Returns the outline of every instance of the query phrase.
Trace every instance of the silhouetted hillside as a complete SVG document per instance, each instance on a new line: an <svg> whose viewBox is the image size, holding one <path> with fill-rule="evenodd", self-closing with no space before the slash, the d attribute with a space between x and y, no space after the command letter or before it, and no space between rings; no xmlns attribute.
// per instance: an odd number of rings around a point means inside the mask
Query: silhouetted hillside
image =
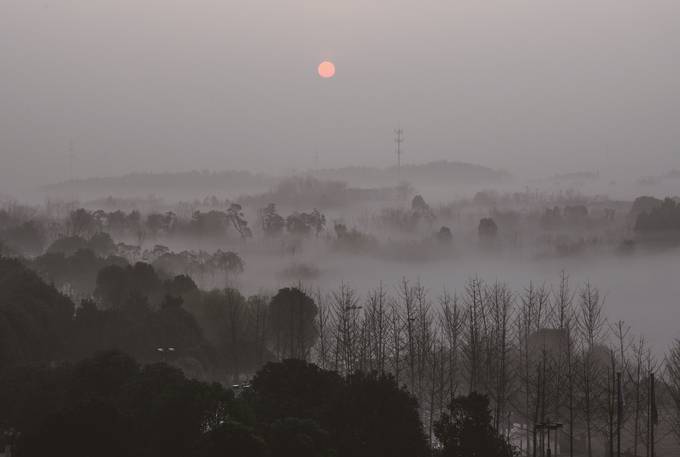
<svg viewBox="0 0 680 457"><path fill-rule="evenodd" d="M53 197L58 196L70 198L86 195L91 199L109 196L141 196L154 195L169 198L176 196L197 198L209 195L228 196L233 199L239 195L260 193L273 189L284 177L246 171L227 170L229 171L197 171L170 173L136 173L114 177L91 178L70 181L44 186L43 190ZM510 173L473 164L459 162L439 161L422 164L403 165L400 170L395 166L386 168L368 167L350 167L318 170L307 173L319 179L344 182L350 185L367 188L384 187L392 187L401 182L408 182L415 186L422 185L439 185L489 183L499 182L510 178Z"/></svg>
<svg viewBox="0 0 680 457"><path fill-rule="evenodd" d="M416 164L402 165L400 169L394 166L386 168L364 167L351 167L319 170L312 173L316 177L323 179L330 179L344 181L353 185L381 185L394 184L395 180L406 181L415 186L422 185L457 184L469 184L483 182L497 182L510 179L511 175L505 171L468 163L446 161L442 160L423 164Z"/></svg>
<svg viewBox="0 0 680 457"><path fill-rule="evenodd" d="M278 181L275 177L259 173L253 173L248 171L229 170L225 171L195 171L171 173L134 173L122 176L90 178L70 181L44 186L43 190L47 192L52 196L59 196L70 198L80 195L87 195L89 199L111 195L117 196L172 195L178 195L196 197L216 194L260 192L268 189Z"/></svg>

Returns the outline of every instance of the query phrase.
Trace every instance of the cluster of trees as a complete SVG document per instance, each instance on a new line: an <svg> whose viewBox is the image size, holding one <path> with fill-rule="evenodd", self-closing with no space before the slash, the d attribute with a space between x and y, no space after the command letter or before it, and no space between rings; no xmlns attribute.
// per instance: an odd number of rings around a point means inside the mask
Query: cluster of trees
<svg viewBox="0 0 680 457"><path fill-rule="evenodd" d="M116 245L110 235L104 232L97 232L87 238L76 235L72 236L61 237L51 243L47 250L47 254L58 254L71 255L80 250L88 250L100 257L105 257L116 253Z"/></svg>
<svg viewBox="0 0 680 457"><path fill-rule="evenodd" d="M488 241L493 240L497 237L498 231L498 226L492 218L482 218L479 223L478 228L478 235L480 240L484 241Z"/></svg>
<svg viewBox="0 0 680 457"><path fill-rule="evenodd" d="M325 216L316 209L312 210L310 213L300 212L294 212L285 218L278 213L275 204L269 204L259 211L260 222L263 233L268 236L273 237L282 235L285 229L290 235L304 236L313 233L317 236L325 229L326 221Z"/></svg>
<svg viewBox="0 0 680 457"><path fill-rule="evenodd" d="M46 284L40 277L17 260L0 258L0 370L10 366L62 360L77 360L97 350L120 347L144 360L154 360L158 358L156 350L159 346L177 345L186 350L185 355L195 352L199 354L210 354L195 318L181 306L183 297L198 291L191 278L179 276L163 282L147 264L106 267L97 275L95 295L99 298L99 306L93 300L84 300L77 306L53 286Z"/></svg>
<svg viewBox="0 0 680 457"><path fill-rule="evenodd" d="M0 418L3 426L11 425L19 434L15 438L16 456L64 455L84 456L95 455L116 457L154 455L179 456L188 455L201 455L199 449L210 444L210 435L206 431L220 430L231 417L238 419L240 415L233 393L216 384L205 384L187 379L180 370L161 364L140 367L132 358L118 352L108 352L72 365L68 364L22 367L0 372Z"/></svg>
<svg viewBox="0 0 680 457"><path fill-rule="evenodd" d="M80 237L91 236L100 232L109 232L116 236L135 239L140 243L148 238L155 239L163 237L180 236L195 237L201 239L222 239L230 233L236 233L238 237L244 239L252 237L253 233L245 216L241 204L231 202L225 210L194 211L189 219L183 218L171 211L160 213L152 212L145 216L135 210L128 213L119 210L111 212L101 210L91 211L81 208L71 212L66 222L66 230L72 240L81 242ZM258 211L260 224L263 233L268 236L279 236L285 231L293 235L318 235L325 229L326 217L316 209L308 213L302 212L294 212L286 217L279 215L275 204L269 204Z"/></svg>
<svg viewBox="0 0 680 457"><path fill-rule="evenodd" d="M646 211L640 212L636 219L635 226L635 230L639 232L680 232L680 203L671 198L667 198L662 201L652 206Z"/></svg>
<svg viewBox="0 0 680 457"><path fill-rule="evenodd" d="M43 224L35 220L27 220L16 225L12 224L6 224L0 225L0 241L5 251L12 254L36 255L43 252L48 239L48 236Z"/></svg>
<svg viewBox="0 0 680 457"><path fill-rule="evenodd" d="M65 348L74 312L74 305L69 299L61 294L53 287L46 284L34 273L23 266L19 261L0 258L0 368L23 363L42 362L59 359Z"/></svg>
<svg viewBox="0 0 680 457"><path fill-rule="evenodd" d="M408 457L482 455L486 457L511 457L516 454L505 439L493 432L487 398L477 394L453 398L446 413L434 426L441 445L436 450L428 446L415 398L389 375L357 372L347 377L295 358L267 364L256 373L251 383L236 386L232 389L189 379L178 369L162 363L140 365L132 358L118 351L103 351L79 362L16 368L0 371L0 427L12 426L14 455L25 457L52 455L131 457L136 456L178 456L215 457L226 455L249 457Z"/></svg>
<svg viewBox="0 0 680 457"><path fill-rule="evenodd" d="M151 213L145 216L136 210L127 213L120 210L109 212L102 210L91 211L81 208L71 212L65 224L67 233L72 236L85 236L104 231L113 234L118 237L124 237L136 239L141 243L146 237L156 238L160 236L179 235L206 237L223 237L233 229L241 238L249 238L252 234L244 217L241 205L232 202L225 211L211 210L206 212L194 211L190 219L184 220L171 211L163 213Z"/></svg>
<svg viewBox="0 0 680 457"><path fill-rule="evenodd" d="M204 284L208 278L212 280L212 284L219 287L227 284L230 278L243 272L245 268L245 262L237 253L230 251L224 251L220 249L211 253L204 251L184 251L177 253L162 245L156 245L152 250L143 252L142 257L146 262L150 262L156 269L170 275L186 274Z"/></svg>
<svg viewBox="0 0 680 457"><path fill-rule="evenodd" d="M307 294L297 288L284 288L272 297L260 295L245 297L235 289L200 290L189 276L181 275L168 278L159 274L149 263L111 264L101 269L96 275L93 299L84 299L77 306L53 286L48 284L18 260L0 258L0 368L56 360L78 360L98 350L120 348L143 362L167 360L177 364L196 377L209 379L236 380L254 372L266 361L287 358L308 358L317 337L316 323L317 305ZM173 348L169 353L158 349ZM89 251L79 251L75 256Z"/></svg>
<svg viewBox="0 0 680 457"><path fill-rule="evenodd" d="M430 229L436 217L434 212L421 195L416 195L412 198L410 208L383 208L379 215L376 216L374 222L377 226L406 232L413 232L424 226Z"/></svg>
<svg viewBox="0 0 680 457"><path fill-rule="evenodd" d="M267 361L288 358L308 359L317 335L315 326L318 309L313 299L297 288L283 288L272 297L261 295L245 297L238 290L230 288L207 291L199 290L189 276L181 275L164 281L149 264L138 263L132 266L109 266L99 272L94 295L98 302L84 302L75 314L73 335L82 339L72 343L73 348L102 349L109 347L121 348L143 361L164 359L172 362L199 378L238 381L253 373ZM159 348L173 348L171 353L158 352Z"/></svg>
<svg viewBox="0 0 680 457"><path fill-rule="evenodd" d="M123 267L129 264L125 258L114 255L109 255L105 257L99 256L89 249L80 249L69 255L62 252L49 252L30 260L24 260L25 264L41 276L47 283L55 285L61 291L73 298L85 298L91 296L95 288L97 275L100 270L108 266L115 265Z"/></svg>
<svg viewBox="0 0 680 457"><path fill-rule="evenodd" d="M650 410L650 374L664 372L643 338L634 338L624 322L610 322L605 317L602 297L596 288L587 283L577 290L571 288L566 274L556 287L530 285L517 294L501 283L488 284L477 278L471 279L461 295L443 294L433 301L421 284L403 280L396 295L391 296L380 286L361 300L354 290L344 285L330 296L318 296L319 309L317 320L319 336L312 354L319 366L347 375L358 370L390 374L419 400L423 419L429 439L437 442L436 423L444 419L449 402L458 394L476 392L488 396L492 413L492 426L499 435L513 439L526 454L538 456L545 445L539 425L551 420L565 424L560 440L562 448L591 456L612 449L618 435L614 417L620 417L622 448L636 455L650 445L646 425L653 420ZM664 385L658 388L660 409L679 418ZM617 410L616 373L621 375L622 410Z"/></svg>
<svg viewBox="0 0 680 457"><path fill-rule="evenodd" d="M89 242L79 237L70 237L58 240L53 243L48 252L33 259L23 259L24 263L39 274L43 279L74 299L91 297L96 286L98 272L106 267L114 266L123 268L133 264L140 259L152 265L161 278L168 279L178 275L190 276L203 286L216 287L225 287L233 277L244 271L245 263L239 255L233 252L219 249L211 253L203 251L184 251L177 253L162 245L157 245L148 250L131 249L124 244L112 245L108 236L101 232L92 237ZM98 249L94 240L105 239L114 249Z"/></svg>
<svg viewBox="0 0 680 457"><path fill-rule="evenodd" d="M572 206L566 206L563 208L556 206L552 208L546 208L544 213L541 217L540 222L543 228L551 230L568 227L580 227L586 225L589 221L589 213L588 208L584 205L576 205Z"/></svg>

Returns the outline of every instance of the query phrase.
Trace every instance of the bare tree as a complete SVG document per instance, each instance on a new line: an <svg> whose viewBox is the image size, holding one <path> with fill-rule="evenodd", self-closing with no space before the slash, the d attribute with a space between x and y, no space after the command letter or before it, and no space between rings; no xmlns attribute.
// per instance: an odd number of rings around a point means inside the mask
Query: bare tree
<svg viewBox="0 0 680 457"><path fill-rule="evenodd" d="M403 356L402 352L404 344L404 329L405 327L398 303L397 301L392 301L389 318L390 324L390 350L392 362L392 371L395 377L395 381L399 386L401 371L402 370L401 361Z"/></svg>
<svg viewBox="0 0 680 457"><path fill-rule="evenodd" d="M666 356L666 381L673 405L673 410L670 423L673 431L678 441L680 441L680 340L676 340Z"/></svg>
<svg viewBox="0 0 680 457"><path fill-rule="evenodd" d="M384 374L386 369L386 359L388 340L389 326L387 304L387 295L381 282L378 287L369 293L365 312L368 329L367 336L367 340L369 348L369 369L374 369L381 374Z"/></svg>
<svg viewBox="0 0 680 457"><path fill-rule="evenodd" d="M640 425L644 414L642 408L644 397L643 381L644 377L643 374L645 370L645 356L648 351L644 337L640 337L633 346L634 368L634 377L631 379L634 386L634 412L633 435L633 455L638 455L638 449L640 441L640 437L641 429Z"/></svg>
<svg viewBox="0 0 680 457"><path fill-rule="evenodd" d="M462 329L464 324L463 319L463 314L456 295L452 297L445 289L440 298L441 313L439 320L447 350L448 360L448 366L447 375L449 383L448 388L449 398L453 399L457 393L459 376L459 368L458 359L460 351Z"/></svg>
<svg viewBox="0 0 680 457"><path fill-rule="evenodd" d="M359 334L358 321L360 306L358 306L359 300L354 289L343 283L337 291L332 293L333 301L333 310L336 338L336 371L340 372L347 376L354 372L358 367L358 355L359 343L358 338Z"/></svg>
<svg viewBox="0 0 680 457"><path fill-rule="evenodd" d="M424 387L424 381L428 371L428 362L432 361L430 358L435 337L433 333L433 320L431 312L431 305L426 292L419 279L413 287L413 294L416 304L416 335L415 333L416 347L417 385L415 389L417 398L422 398Z"/></svg>
<svg viewBox="0 0 680 457"><path fill-rule="evenodd" d="M404 277L399 285L399 297L402 304L402 308L405 312L405 324L407 344L406 350L407 350L406 356L408 361L409 375L409 386L412 390L416 383L416 360L417 356L416 352L417 348L416 337L416 309L414 289Z"/></svg>
<svg viewBox="0 0 680 457"><path fill-rule="evenodd" d="M462 352L465 362L468 379L468 388L469 392L475 392L481 390L483 383L482 377L483 369L483 321L484 317L483 300L483 283L481 279L477 278L473 278L467 281L465 288L464 302L465 310L465 321L466 323L462 341Z"/></svg>
<svg viewBox="0 0 680 457"><path fill-rule="evenodd" d="M588 282L580 291L579 298L578 326L582 340L582 352L581 383L583 402L582 408L584 416L586 431L587 457L593 457L593 441L592 437L596 412L597 390L597 383L602 373L602 366L607 364L606 359L602 361L602 355L598 351L605 323L599 291Z"/></svg>
<svg viewBox="0 0 680 457"><path fill-rule="evenodd" d="M487 305L489 309L491 329L487 344L488 348L487 362L491 370L489 380L491 395L495 403L494 420L494 426L500 433L503 419L505 415L510 389L510 380L508 362L510 351L510 324L512 317L512 311L513 299L512 294L506 284L496 282L485 291Z"/></svg>
<svg viewBox="0 0 680 457"><path fill-rule="evenodd" d="M317 351L316 358L320 366L325 369L328 367L331 342L331 338L332 330L330 320L331 315L327 301L327 297L323 295L321 291L318 289L314 295L318 307L317 324L319 337L317 343Z"/></svg>

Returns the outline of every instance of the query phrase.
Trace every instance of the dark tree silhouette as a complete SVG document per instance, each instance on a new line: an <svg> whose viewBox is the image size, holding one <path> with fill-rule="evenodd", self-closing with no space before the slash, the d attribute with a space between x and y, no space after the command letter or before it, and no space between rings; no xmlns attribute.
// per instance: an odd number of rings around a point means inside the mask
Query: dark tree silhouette
<svg viewBox="0 0 680 457"><path fill-rule="evenodd" d="M647 212L640 213L636 220L635 230L641 232L652 232L659 231L676 232L680 231L680 205L674 200L670 198L666 198L661 204L651 209Z"/></svg>
<svg viewBox="0 0 680 457"><path fill-rule="evenodd" d="M513 447L493 429L488 397L472 391L468 396L461 396L452 400L448 407L449 412L443 413L441 417L434 425L435 436L442 445L441 457L513 457L517 454Z"/></svg>
<svg viewBox="0 0 680 457"><path fill-rule="evenodd" d="M111 403L100 401L91 401L86 403L81 403L52 414L46 418L38 429L26 436L20 449L20 455L27 457L41 457L49 455L67 455L75 457L89 457L93 455L105 457L123 457L135 455L132 445L131 434L132 425Z"/></svg>
<svg viewBox="0 0 680 457"><path fill-rule="evenodd" d="M255 409L259 422L270 423L282 418L293 417L306 418L315 420L322 424L329 422L329 417L333 414L332 405L333 399L342 387L342 380L337 373L321 369L317 366L300 360L290 359L279 363L269 362L254 377L251 384L255 394Z"/></svg>
<svg viewBox="0 0 680 457"><path fill-rule="evenodd" d="M100 300L103 306L107 308L120 309L132 298L145 297L152 303L158 303L163 295L163 283L151 265L139 262L132 266L121 267L116 265L106 267L98 273L94 295Z"/></svg>
<svg viewBox="0 0 680 457"><path fill-rule="evenodd" d="M247 238L252 237L252 230L248 227L248 223L244 216L241 205L233 202L230 206L227 212L228 217L231 223L234 228L240 235L243 239Z"/></svg>
<svg viewBox="0 0 680 457"><path fill-rule="evenodd" d="M495 222L492 218L482 218L479 223L478 230L478 235L481 240L492 240L496 238L498 230L498 228Z"/></svg>
<svg viewBox="0 0 680 457"><path fill-rule="evenodd" d="M33 456L58 455L93 456L160 456L177 457L197 454L193 451L205 440L206 433L218 429L229 418L237 421L245 419L236 407L234 395L217 384L207 384L187 379L180 370L159 363L140 367L132 358L117 352L106 352L85 360L70 368L65 383L56 384L61 391L54 392L55 401L45 406L57 404L56 410L50 411L36 422L21 429L23 438L19 446L20 455ZM221 449L222 453L233 451L227 447Z"/></svg>
<svg viewBox="0 0 680 457"><path fill-rule="evenodd" d="M269 312L269 319L270 339L275 351L280 358L288 358L307 359L310 349L318 336L315 324L318 308L313 299L297 288L282 288L271 300Z"/></svg>
<svg viewBox="0 0 680 457"><path fill-rule="evenodd" d="M34 220L30 220L15 226L8 227L0 231L0 237L7 248L16 253L27 255L38 255L42 252L47 241L47 235L44 227L38 222Z"/></svg>
<svg viewBox="0 0 680 457"><path fill-rule="evenodd" d="M400 388L391 375L366 374L358 372L349 377L340 393L335 400L329 428L339 455L350 457L423 457L430 454L419 414L417 400L404 388Z"/></svg>
<svg viewBox="0 0 680 457"><path fill-rule="evenodd" d="M329 433L320 427L316 421L309 419L302 419L291 417L277 420L269 426L268 443L274 457L322 457L331 455L330 440Z"/></svg>
<svg viewBox="0 0 680 457"><path fill-rule="evenodd" d="M228 420L225 423L203 435L194 450L192 455L199 457L222 457L226 456L251 457L269 457L267 445L263 439L254 433L252 428L242 424Z"/></svg>
<svg viewBox="0 0 680 457"><path fill-rule="evenodd" d="M443 244L449 244L453 241L453 236L450 228L446 226L442 226L436 235L437 241L438 241Z"/></svg>
<svg viewBox="0 0 680 457"><path fill-rule="evenodd" d="M0 370L9 365L40 362L60 359L66 346L74 309L73 303L66 297L60 294L55 288L44 283L37 274L23 266L18 260L0 258Z"/></svg>
<svg viewBox="0 0 680 457"><path fill-rule="evenodd" d="M277 236L281 234L285 228L286 222L284 218L277 213L275 204L271 203L261 210L260 209L260 214L263 232L268 236Z"/></svg>

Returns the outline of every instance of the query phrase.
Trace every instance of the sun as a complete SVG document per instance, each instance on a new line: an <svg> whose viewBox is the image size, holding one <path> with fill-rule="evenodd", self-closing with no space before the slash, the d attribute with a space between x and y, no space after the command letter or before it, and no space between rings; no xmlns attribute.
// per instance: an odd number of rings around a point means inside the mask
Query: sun
<svg viewBox="0 0 680 457"><path fill-rule="evenodd" d="M324 61L319 64L318 68L318 72L319 76L325 79L332 78L335 74L336 69L334 63L330 61Z"/></svg>

